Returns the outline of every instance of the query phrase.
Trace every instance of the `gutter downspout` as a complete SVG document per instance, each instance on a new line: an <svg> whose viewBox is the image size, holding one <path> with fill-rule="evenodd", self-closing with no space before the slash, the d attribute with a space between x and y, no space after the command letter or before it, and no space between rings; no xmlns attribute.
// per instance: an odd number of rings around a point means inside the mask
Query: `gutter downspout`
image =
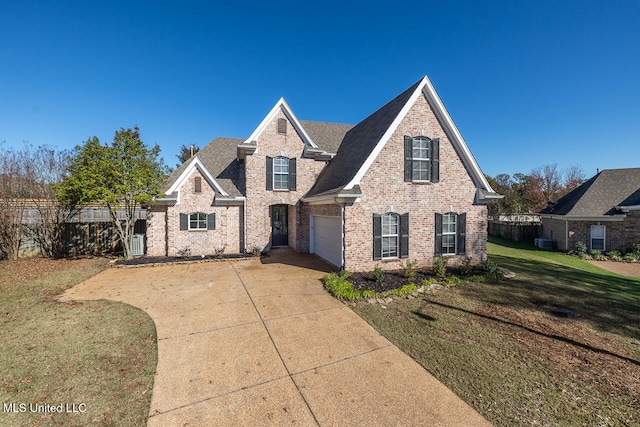
<svg viewBox="0 0 640 427"><path fill-rule="evenodd" d="M243 204L243 253L246 254L247 252L247 241L246 243L247 234L246 225L247 225L246 204L246 197L244 197Z"/></svg>
<svg viewBox="0 0 640 427"><path fill-rule="evenodd" d="M569 234L568 219L565 219L565 250L568 251L569 251L568 242L569 238Z"/></svg>
<svg viewBox="0 0 640 427"><path fill-rule="evenodd" d="M334 198L334 203L340 206L341 210L341 264L340 269L344 271L345 265L345 204L338 202L337 197Z"/></svg>

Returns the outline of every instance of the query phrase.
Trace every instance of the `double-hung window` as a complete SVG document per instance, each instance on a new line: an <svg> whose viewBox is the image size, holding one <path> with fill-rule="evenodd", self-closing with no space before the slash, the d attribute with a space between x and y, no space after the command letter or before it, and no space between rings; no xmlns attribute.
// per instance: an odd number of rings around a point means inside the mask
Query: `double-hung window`
<svg viewBox="0 0 640 427"><path fill-rule="evenodd" d="M420 137L412 139L412 180L422 181L426 181L430 180L430 140L426 138Z"/></svg>
<svg viewBox="0 0 640 427"><path fill-rule="evenodd" d="M404 136L404 152L405 156L404 171L404 182L431 182L435 183L439 182L439 139L431 139L421 136L418 137Z"/></svg>
<svg viewBox="0 0 640 427"><path fill-rule="evenodd" d="M277 157L273 159L273 190L289 190L289 159L284 157Z"/></svg>
<svg viewBox="0 0 640 427"><path fill-rule="evenodd" d="M605 225L591 225L591 250L595 250L604 251L605 249Z"/></svg>
<svg viewBox="0 0 640 427"><path fill-rule="evenodd" d="M296 190L296 159L284 157L266 157L266 190Z"/></svg>
<svg viewBox="0 0 640 427"><path fill-rule="evenodd" d="M466 213L457 214L453 212L448 212L444 214L435 213L435 244L434 253L436 256L461 255L466 253Z"/></svg>
<svg viewBox="0 0 640 427"><path fill-rule="evenodd" d="M456 254L456 225L457 215L453 213L447 213L443 215L442 236L442 255L449 255Z"/></svg>
<svg viewBox="0 0 640 427"><path fill-rule="evenodd" d="M390 258L398 256L398 239L399 223L397 214L387 214L382 216L382 258Z"/></svg>
<svg viewBox="0 0 640 427"><path fill-rule="evenodd" d="M389 213L385 214L374 214L373 217L373 256L374 260L390 259L395 258L407 258L409 247L409 213L401 215L395 213Z"/></svg>

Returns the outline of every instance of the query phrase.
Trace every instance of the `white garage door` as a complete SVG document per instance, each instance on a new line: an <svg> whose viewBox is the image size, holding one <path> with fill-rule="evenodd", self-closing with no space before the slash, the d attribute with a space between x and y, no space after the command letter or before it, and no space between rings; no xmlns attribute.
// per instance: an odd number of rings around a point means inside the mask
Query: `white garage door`
<svg viewBox="0 0 640 427"><path fill-rule="evenodd" d="M313 233L313 244L311 251L339 268L342 264L341 241L341 222L340 217L314 216L313 221L314 226Z"/></svg>

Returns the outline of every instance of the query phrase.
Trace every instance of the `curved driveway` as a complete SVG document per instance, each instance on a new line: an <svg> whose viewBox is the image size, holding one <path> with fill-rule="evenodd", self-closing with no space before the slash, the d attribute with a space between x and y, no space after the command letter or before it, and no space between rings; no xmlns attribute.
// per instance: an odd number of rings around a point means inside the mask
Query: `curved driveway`
<svg viewBox="0 0 640 427"><path fill-rule="evenodd" d="M157 330L159 356L147 426L251 425L344 426L402 425L439 426L474 426L489 425L482 417L409 357L379 334L351 310L328 294L318 280L331 268L313 256L296 254L285 249L271 251L272 256L265 258L153 267L109 269L66 292L64 299L107 299L121 301L145 310L154 320Z"/></svg>

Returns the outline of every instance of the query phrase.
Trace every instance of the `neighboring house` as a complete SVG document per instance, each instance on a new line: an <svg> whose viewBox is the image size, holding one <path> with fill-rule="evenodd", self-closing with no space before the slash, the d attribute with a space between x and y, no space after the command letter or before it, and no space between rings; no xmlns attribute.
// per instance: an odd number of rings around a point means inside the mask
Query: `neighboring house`
<svg viewBox="0 0 640 427"><path fill-rule="evenodd" d="M543 236L556 241L559 250L574 250L576 242L583 242L591 249L603 251L617 250L624 253L631 244L640 242L640 168L620 169L603 170L581 185L540 212L542 216Z"/></svg>
<svg viewBox="0 0 640 427"><path fill-rule="evenodd" d="M428 78L424 78L355 126L340 124L299 120L284 99L280 99L247 139L217 138L171 174L164 197L149 209L147 228L148 255L172 256L187 248L193 254L212 254L224 247L225 253L265 251L272 247L287 246L298 252L316 254L338 267L353 271L373 270L376 265L387 270L400 268L405 259L415 259L421 267L431 265L434 255L451 257L452 263L470 256L475 264L486 260L487 215L486 200L499 197L491 188Z"/></svg>

